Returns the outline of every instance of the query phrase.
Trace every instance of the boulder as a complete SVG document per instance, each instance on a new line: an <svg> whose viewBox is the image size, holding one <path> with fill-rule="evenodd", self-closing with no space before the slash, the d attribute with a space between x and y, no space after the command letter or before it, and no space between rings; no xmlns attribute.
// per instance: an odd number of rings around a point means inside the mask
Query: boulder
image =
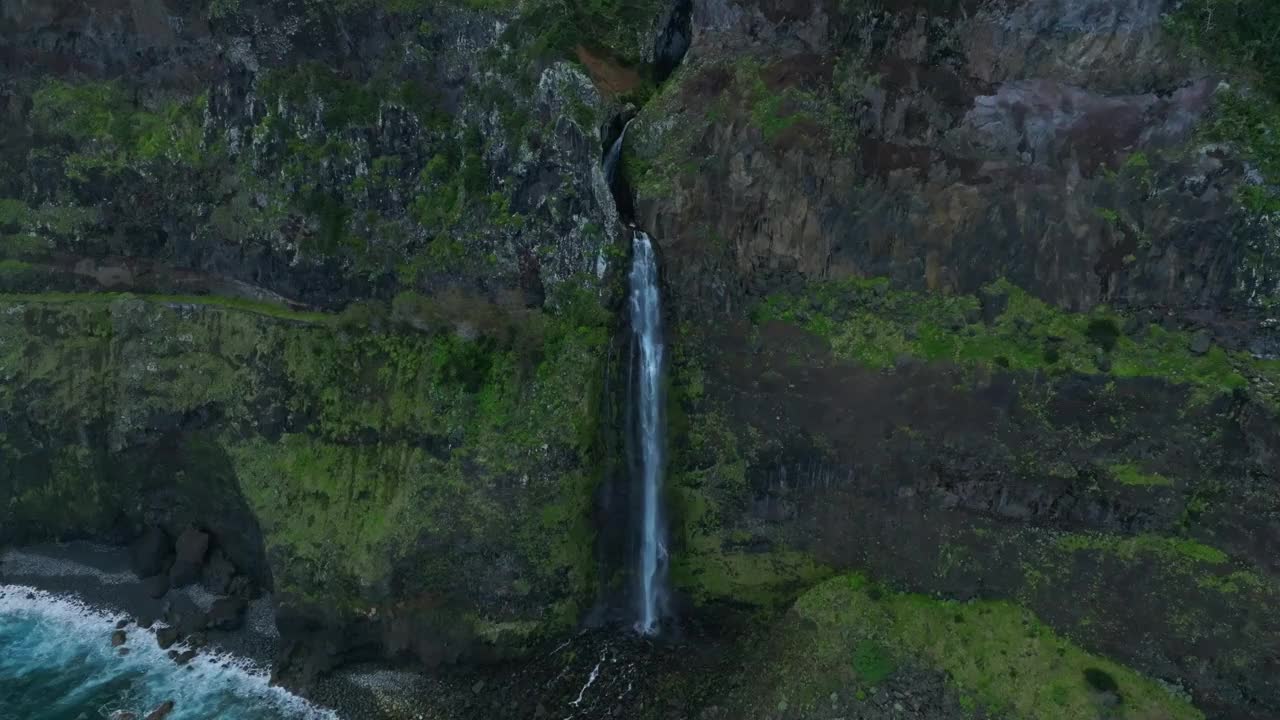
<svg viewBox="0 0 1280 720"><path fill-rule="evenodd" d="M991 291L979 294L981 319L986 325L993 325L1004 312L1007 308L1009 303L1009 294L1002 292Z"/></svg>
<svg viewBox="0 0 1280 720"><path fill-rule="evenodd" d="M143 591L152 599L157 599L161 598L166 594L170 587L169 576L165 574L158 574L143 579L142 586Z"/></svg>
<svg viewBox="0 0 1280 720"><path fill-rule="evenodd" d="M122 630L114 630L111 636L111 645L114 647L118 647L124 645L127 640L126 633Z"/></svg>
<svg viewBox="0 0 1280 720"><path fill-rule="evenodd" d="M174 659L178 665L185 665L191 661L197 654L196 650L190 649L177 655Z"/></svg>
<svg viewBox="0 0 1280 720"><path fill-rule="evenodd" d="M176 627L166 627L156 631L156 637L158 645L161 649L167 650L179 640L179 633Z"/></svg>
<svg viewBox="0 0 1280 720"><path fill-rule="evenodd" d="M208 619L207 626L211 629L230 631L237 630L242 626L245 612L247 608L247 602L241 598L235 597L225 597L215 601L208 612Z"/></svg>
<svg viewBox="0 0 1280 720"><path fill-rule="evenodd" d="M172 561L172 548L168 537L163 530L153 526L148 528L144 533L129 546L129 554L131 569L140 578L144 578L167 572Z"/></svg>
<svg viewBox="0 0 1280 720"><path fill-rule="evenodd" d="M201 585L215 595L224 595L228 594L236 574L236 568L226 557L220 548L215 548L209 554L209 558L203 569L201 577Z"/></svg>
<svg viewBox="0 0 1280 720"><path fill-rule="evenodd" d="M143 720L163 720L171 714L175 706L174 701L170 700L164 702L147 715Z"/></svg>
<svg viewBox="0 0 1280 720"><path fill-rule="evenodd" d="M1212 338L1207 330L1200 330L1193 334L1188 343L1188 348L1193 354L1202 355L1208 353L1212 346Z"/></svg>
<svg viewBox="0 0 1280 720"><path fill-rule="evenodd" d="M173 587L179 588L191 584L200 578L203 565L209 547L210 539L208 534L194 527L188 527L179 537L176 543L174 561L169 574L170 582Z"/></svg>
<svg viewBox="0 0 1280 720"><path fill-rule="evenodd" d="M243 575L236 575L232 580L229 586L227 594L247 600L251 599L256 595L252 581L247 577Z"/></svg>

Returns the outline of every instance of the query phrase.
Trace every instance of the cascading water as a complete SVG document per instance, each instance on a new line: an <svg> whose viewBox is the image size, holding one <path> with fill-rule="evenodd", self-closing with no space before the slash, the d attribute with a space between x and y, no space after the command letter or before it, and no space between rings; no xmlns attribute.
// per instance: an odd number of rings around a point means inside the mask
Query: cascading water
<svg viewBox="0 0 1280 720"><path fill-rule="evenodd" d="M662 385L664 356L657 260L651 239L643 231L635 230L633 241L633 257L630 281L633 375L633 388L629 395L637 421L635 425L638 473L641 485L636 616L635 629L649 636L657 633L665 602L666 554L665 527L661 502L665 447L664 395Z"/></svg>
<svg viewBox="0 0 1280 720"><path fill-rule="evenodd" d="M627 130L629 128L631 121L627 121L618 137L612 145L605 157L603 164L603 168L606 179L612 187L615 180L617 165L621 156L621 153Z"/></svg>
<svg viewBox="0 0 1280 720"><path fill-rule="evenodd" d="M631 500L634 538L633 575L634 629L644 635L656 635L665 614L667 565L666 527L662 509L662 486L665 469L665 416L663 384L665 358L657 257L653 241L647 234L632 226L633 250L630 284L631 359L627 397L628 428L631 452ZM604 173L617 202L620 214L626 217L631 209L628 190L618 172L629 121L609 149L603 160Z"/></svg>

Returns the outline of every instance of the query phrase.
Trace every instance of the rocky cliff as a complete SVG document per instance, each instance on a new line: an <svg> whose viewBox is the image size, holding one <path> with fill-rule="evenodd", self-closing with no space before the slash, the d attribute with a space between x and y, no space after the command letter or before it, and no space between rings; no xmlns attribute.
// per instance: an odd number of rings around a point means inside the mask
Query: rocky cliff
<svg viewBox="0 0 1280 720"><path fill-rule="evenodd" d="M472 673L447 680L413 711L443 717L529 716L582 692L592 656L630 668L606 685L612 703L576 705L602 717L1271 718L1280 716L1280 624L1270 610L1280 598L1280 320L1280 57L1271 46L1280 14L1263 0L706 0L670 3L367 0L7 2L0 11L0 291L0 544L82 536L127 543L148 528L204 527L241 572L275 594L284 638L279 677L299 687L349 661L465 662L497 704L475 703ZM669 309L672 567L682 634L675 647L593 645L551 653L622 586L618 506L621 293L628 235L620 216L632 218L658 242ZM614 188L599 167L603 151L634 113Z"/></svg>

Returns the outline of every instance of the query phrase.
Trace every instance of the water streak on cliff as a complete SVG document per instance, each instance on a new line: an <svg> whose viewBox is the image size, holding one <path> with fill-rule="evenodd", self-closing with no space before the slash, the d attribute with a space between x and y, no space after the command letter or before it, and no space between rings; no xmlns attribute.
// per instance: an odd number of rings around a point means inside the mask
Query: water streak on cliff
<svg viewBox="0 0 1280 720"><path fill-rule="evenodd" d="M665 350L663 342L657 260L651 239L643 232L636 229L633 240L633 259L630 277L631 299L633 382L629 392L629 405L636 414L636 444L641 496L637 570L636 617L635 629L643 634L657 633L665 602L666 552L665 525L661 503L663 477L665 466L665 413L662 383Z"/></svg>

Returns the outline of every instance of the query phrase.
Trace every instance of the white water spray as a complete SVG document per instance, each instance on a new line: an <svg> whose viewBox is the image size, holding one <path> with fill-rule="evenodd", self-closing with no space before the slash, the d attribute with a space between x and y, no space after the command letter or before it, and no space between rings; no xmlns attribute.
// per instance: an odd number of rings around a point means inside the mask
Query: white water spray
<svg viewBox="0 0 1280 720"><path fill-rule="evenodd" d="M637 419L636 437L642 494L638 567L637 618L635 627L638 632L648 635L657 634L665 596L666 552L664 523L661 510L661 498L664 467L664 399L662 389L664 357L657 261L652 242L648 235L636 229L633 241L633 262L630 276L631 320L633 335L633 357L638 363L635 375L637 386L632 398Z"/></svg>
<svg viewBox="0 0 1280 720"><path fill-rule="evenodd" d="M632 121L628 121L606 155L603 164L603 168L604 174L608 182L612 183L616 172L617 164L620 158L626 134Z"/></svg>

